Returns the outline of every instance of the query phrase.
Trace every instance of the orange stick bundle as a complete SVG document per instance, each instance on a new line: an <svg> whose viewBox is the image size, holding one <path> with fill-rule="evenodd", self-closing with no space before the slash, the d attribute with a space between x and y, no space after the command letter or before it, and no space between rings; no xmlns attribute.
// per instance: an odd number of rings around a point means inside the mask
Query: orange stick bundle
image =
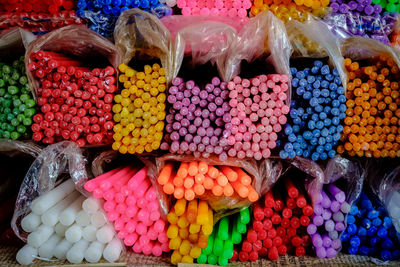
<svg viewBox="0 0 400 267"><path fill-rule="evenodd" d="M202 161L194 161L192 162L181 162L179 166L175 167L172 163L167 163L162 169L157 180L160 185L163 186L163 190L166 194L171 195L173 194L176 199L181 199L183 198L189 201L194 199L195 197L204 195L206 192L210 192L216 196L232 196L236 193L239 197L249 199L252 203L260 199L258 194L251 185L252 179L245 171L238 167L220 166L214 166Z"/></svg>

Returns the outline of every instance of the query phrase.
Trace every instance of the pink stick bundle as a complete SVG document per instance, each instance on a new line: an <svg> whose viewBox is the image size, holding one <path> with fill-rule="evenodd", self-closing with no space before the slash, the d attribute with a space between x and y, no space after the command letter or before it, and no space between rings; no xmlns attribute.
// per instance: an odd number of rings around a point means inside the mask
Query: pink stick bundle
<svg viewBox="0 0 400 267"><path fill-rule="evenodd" d="M131 247L135 253L141 253L148 255L160 256L164 252L169 252L168 240L166 233L166 222L162 220L161 214L156 192L147 176L147 169L145 168L138 170L128 167L116 169L99 176L94 179L87 182L84 187L87 191L92 192L96 198L102 198L105 200L104 207L109 221L113 222L119 238L122 239L125 245Z"/></svg>
<svg viewBox="0 0 400 267"><path fill-rule="evenodd" d="M286 123L286 115L289 111L289 107L285 104L287 97L286 91L288 90L288 77L285 75L272 74L274 75L261 75L251 79L243 79L237 76L232 81L228 83L229 95L231 99L229 103L231 108L230 113L232 117L232 124L231 135L227 138L229 147L228 154L230 157L247 158L254 158L257 160L270 157L272 149L276 147L277 134L282 130L282 126Z"/></svg>

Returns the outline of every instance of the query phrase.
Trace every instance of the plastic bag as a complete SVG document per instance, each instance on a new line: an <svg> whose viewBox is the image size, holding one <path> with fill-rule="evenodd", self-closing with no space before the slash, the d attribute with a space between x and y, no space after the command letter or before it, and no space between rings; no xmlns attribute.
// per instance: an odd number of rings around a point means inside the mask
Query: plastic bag
<svg viewBox="0 0 400 267"><path fill-rule="evenodd" d="M0 139L0 153L6 154L7 156L11 157L16 156L22 154L26 154L35 158L39 155L42 150L42 147L32 142L26 142L14 140L4 139Z"/></svg>
<svg viewBox="0 0 400 267"><path fill-rule="evenodd" d="M25 50L28 46L36 37L31 33L24 30L20 28L14 28L4 32L0 36L0 57L2 60L9 59L15 59L16 55L25 55ZM12 48L13 53L10 52Z"/></svg>
<svg viewBox="0 0 400 267"><path fill-rule="evenodd" d="M4 29L15 27L20 27L36 35L41 35L53 30L66 26L73 24L79 25L83 23L82 19L81 19L76 15L75 11L69 10L64 10L66 11L61 11L55 14L41 13L32 12L10 13L4 13L0 14L0 31Z"/></svg>
<svg viewBox="0 0 400 267"><path fill-rule="evenodd" d="M222 80L228 82L231 78L228 74L228 69L225 62L230 50L230 45L237 39L237 31L231 26L227 24L215 21L203 21L198 23L190 24L178 31L174 40L174 63L178 72L181 67L185 56L185 51L190 51L193 64L198 65L203 65L209 61L213 65L215 64L219 74Z"/></svg>
<svg viewBox="0 0 400 267"><path fill-rule="evenodd" d="M306 174L305 178L303 183L308 194L312 202L313 206L318 202L324 181L324 173L320 166L315 162L309 159L304 158L300 157L296 157L293 159L284 161L290 164L288 168L282 175L289 169L294 167Z"/></svg>
<svg viewBox="0 0 400 267"><path fill-rule="evenodd" d="M58 181L61 181L65 178L71 178L74 182L77 190L84 193L83 186L87 179L86 164L86 160L83 156L80 149L75 143L65 141L51 145L43 149L31 166L26 175L21 185L15 206L14 213L11 223L12 228L17 236L26 243L27 234L23 231L20 224L22 219L29 213L30 205L33 200L44 193L49 191L55 187Z"/></svg>
<svg viewBox="0 0 400 267"><path fill-rule="evenodd" d="M295 52L295 56L318 58L329 56L330 65L338 70L344 88L346 88L347 80L344 64L344 60L340 50L340 40L331 33L324 23L314 18L311 18L303 23L293 20L289 21L286 25L286 29ZM316 44L318 48L317 51L309 51L304 44L304 39L302 40L301 36L303 36L307 39Z"/></svg>
<svg viewBox="0 0 400 267"><path fill-rule="evenodd" d="M264 163L261 163L264 169L264 173L261 186L261 196L265 195L269 191L273 188L274 184L290 170L294 168L299 170L305 174L304 181L302 182L313 204L317 202L324 183L324 173L321 167L315 162L309 159L303 158L298 156L293 159L266 159ZM293 180L295 180L299 177L294 177Z"/></svg>
<svg viewBox="0 0 400 267"><path fill-rule="evenodd" d="M105 37L112 39L116 25L117 21L124 11L134 9L139 6L139 2L133 1L125 2L123 7L120 7L120 2L113 2L108 4L104 4L102 9L96 1L91 0L87 1L87 0L82 1L82 0L77 2L77 15L86 22L90 29ZM159 1L150 1L148 8L140 8L145 12L153 15L159 18L172 14L172 9L164 4L159 3ZM114 6L115 3L118 6Z"/></svg>
<svg viewBox="0 0 400 267"><path fill-rule="evenodd" d="M230 46L225 65L225 76L223 77L226 81L230 81L232 78L240 73L240 65L243 59L250 63L264 54L270 54L266 61L274 66L276 73L290 75L289 59L292 52L292 48L283 22L275 17L270 11L264 11L252 18L238 31L238 35L234 42ZM290 97L290 90L287 91Z"/></svg>
<svg viewBox="0 0 400 267"><path fill-rule="evenodd" d="M131 9L123 12L118 19L115 29L114 34L115 43L118 51L122 58L122 63L127 64L131 61L132 58L143 56L160 59L161 63L165 70L167 82L171 81L173 77L176 77L179 68L175 66L173 55L174 52L170 34L167 28L153 15L138 9Z"/></svg>
<svg viewBox="0 0 400 267"><path fill-rule="evenodd" d="M249 20L247 17L243 18L233 18L222 16L216 16L212 15L204 16L199 15L195 16L174 15L168 16L161 18L161 22L165 25L170 32L173 41L176 36L181 29L191 24L191 25L203 22L218 22L229 25L239 32L243 27ZM191 51L186 51L189 52Z"/></svg>
<svg viewBox="0 0 400 267"><path fill-rule="evenodd" d="M346 38L358 36L369 38L371 38L388 45L390 44L388 37L391 32L392 32L397 15L394 13L385 13L381 16L374 16L358 15L350 12L345 14L335 14L331 13L324 17L324 21L327 25L330 30L337 36L341 38Z"/></svg>
<svg viewBox="0 0 400 267"><path fill-rule="evenodd" d="M85 58L92 56L96 56L100 55L106 58L116 70L120 62L120 57L116 48L111 42L83 26L72 25L59 29L55 30L37 39L30 44L25 55L25 62L27 67L31 61L30 56L31 54L40 50L45 50L58 51L72 54L78 57ZM34 78L33 73L27 69L27 75L30 87L31 87L35 98L37 90L40 86L38 81Z"/></svg>
<svg viewBox="0 0 400 267"><path fill-rule="evenodd" d="M230 166L242 168L252 179L252 183L251 184L259 196L263 187L264 191L266 186L262 187L264 179L268 179L268 172L270 172L271 165L265 162L260 164L253 159L239 160L229 157L227 161L221 162L217 157L213 157L202 159L200 159L190 155L179 155L167 154L156 159L157 174L154 178L158 178L158 175L164 166L166 162L182 162L203 161L214 166ZM207 200L209 205L214 211L214 215L215 221L221 218L237 212L244 207L250 206L251 202L247 199L242 199L235 193L230 197L222 196L218 197L206 191L203 196L197 196L197 198ZM171 202L168 202L172 199L167 197L162 188L157 182L157 190L167 202L163 203L162 206L166 208L168 213Z"/></svg>
<svg viewBox="0 0 400 267"><path fill-rule="evenodd" d="M363 189L363 185L365 177L365 171L361 167L360 162L351 161L338 155L334 159L329 160L324 170L324 184L331 184L341 179L345 182L343 186L339 188L346 193L346 202L351 205L358 197Z"/></svg>
<svg viewBox="0 0 400 267"><path fill-rule="evenodd" d="M387 54L391 56L396 62L399 67L400 65L400 60L393 48L383 44L381 42L371 39L359 37L346 38L348 39L341 40L341 49L343 57L348 57L353 60L357 60L368 59L383 54Z"/></svg>
<svg viewBox="0 0 400 267"><path fill-rule="evenodd" d="M367 173L367 178L366 179L372 190L374 194L378 196L378 197L385 207L388 213L392 220L394 226L399 234L400 232L400 167L398 164L398 160L394 160L390 161L382 159L378 160L367 160L365 169Z"/></svg>

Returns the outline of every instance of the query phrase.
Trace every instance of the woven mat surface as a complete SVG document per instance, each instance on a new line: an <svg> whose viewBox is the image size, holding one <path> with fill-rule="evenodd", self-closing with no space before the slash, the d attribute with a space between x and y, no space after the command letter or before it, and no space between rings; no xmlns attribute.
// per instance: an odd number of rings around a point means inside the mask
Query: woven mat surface
<svg viewBox="0 0 400 267"><path fill-rule="evenodd" d="M356 267L363 266L377 266L370 257L344 255L342 254L337 257L332 259L320 259L313 257L302 257L302 258L286 255L280 257L278 261L260 260L256 262L248 262L244 263L238 262L229 264L230 267L274 267L290 267L294 266L307 267L313 266L330 267L341 267L352 266ZM131 253L124 253L119 262L115 263L102 262L94 264L85 263L79 264L70 264L64 261L53 261L55 262L37 261L31 265L32 267L43 266L57 266L61 265L66 266L96 267L113 266L130 266L134 267L139 266L157 267L172 266L169 262L169 256L158 257L148 256ZM0 246L0 266L5 266L9 267L16 266L21 266L15 261L15 256L18 250L18 247ZM209 266L211 265L186 264L179 264L178 267ZM389 262L386 266L400 266L400 262Z"/></svg>

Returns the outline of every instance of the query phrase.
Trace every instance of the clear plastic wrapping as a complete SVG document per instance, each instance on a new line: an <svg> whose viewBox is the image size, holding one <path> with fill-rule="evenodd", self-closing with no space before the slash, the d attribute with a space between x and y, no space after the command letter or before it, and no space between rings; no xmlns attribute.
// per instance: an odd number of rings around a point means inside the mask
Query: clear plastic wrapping
<svg viewBox="0 0 400 267"><path fill-rule="evenodd" d="M374 161L370 160L367 161L365 167L367 173L366 179L372 190L378 197L382 202L392 220L394 226L399 234L400 232L400 167L397 160L391 161L379 159Z"/></svg>
<svg viewBox="0 0 400 267"><path fill-rule="evenodd" d="M14 60L17 55L25 55L25 50L28 46L36 37L31 33L24 30L20 28L13 28L0 34L0 58L7 59L11 56ZM12 48L13 53L9 53Z"/></svg>
<svg viewBox="0 0 400 267"><path fill-rule="evenodd" d="M350 12L344 14L338 14L330 13L324 17L324 21L327 25L330 30L337 36L344 39L345 38L353 37L357 36L374 39L380 42L388 45L390 44L388 36L393 30L395 22L397 17L396 13L385 13L379 16L374 16L360 15Z"/></svg>
<svg viewBox="0 0 400 267"><path fill-rule="evenodd" d="M78 25L84 22L76 15L75 11L69 10L65 10L54 14L45 13L27 12L10 12L4 12L0 14L0 31L5 30L9 28L16 27L20 27L24 29L37 35L41 35L58 28L73 24L77 24Z"/></svg>
<svg viewBox="0 0 400 267"><path fill-rule="evenodd" d="M268 179L268 172L271 173L272 163L271 165L267 159L265 162L258 162L252 159L238 160L234 158L228 158L228 160L222 162L217 157L213 157L202 159L196 158L190 155L179 155L167 154L156 159L157 175L155 176L157 179L159 173L167 162L182 162L203 161L214 166L230 166L242 168L252 179L252 183L251 184L260 197L262 188L264 191L266 186L262 187L264 179ZM247 199L240 198L235 192L232 197L220 196L218 197L206 191L203 196L198 196L199 199L207 200L208 204L214 211L214 215L215 221L221 218L237 212L242 208L250 206L251 202ZM160 193L161 199L168 201L161 205L167 208L168 213L170 205L170 200L163 191L161 186L159 184L157 191Z"/></svg>
<svg viewBox="0 0 400 267"><path fill-rule="evenodd" d="M93 9L93 5L97 5L95 1L78 1L78 8L77 13L80 18L85 21L90 29L105 37L112 39L118 18L121 16L120 12L124 10L133 10L131 9L135 4L139 5L139 2L124 2L128 5L122 8L115 6L114 7L110 4L104 4L103 8L98 9L98 8ZM146 8L144 12L151 14L159 18L172 14L172 9L164 4L161 4L156 1L157 5ZM109 8L110 12L108 15L104 10ZM118 2L114 2L111 4L118 4ZM116 11L119 13L114 13Z"/></svg>
<svg viewBox="0 0 400 267"><path fill-rule="evenodd" d="M197 24L197 23L210 21L211 22L218 22L226 24L232 27L239 32L246 23L248 22L249 18L245 17L246 18L233 18L222 16L216 16L212 15L204 16L198 15L194 16L172 15L173 16L168 16L161 18L161 21L167 28L170 31L172 39L174 40L179 30L191 24Z"/></svg>
<svg viewBox="0 0 400 267"><path fill-rule="evenodd" d="M70 25L53 31L33 41L27 49L25 56L25 63L27 67L30 62L30 56L31 54L40 50L46 50L62 52L72 54L83 59L93 56L98 56L100 55L108 59L112 66L117 70L117 68L120 63L120 57L116 48L115 45L108 40L83 26ZM27 75L30 87L34 93L34 97L36 97L36 92L39 87L39 82L34 77L32 72L27 69Z"/></svg>
<svg viewBox="0 0 400 267"><path fill-rule="evenodd" d="M191 51L191 58L194 64L202 65L208 62L215 64L221 79L227 82L231 78L227 73L228 69L225 63L230 51L230 45L237 39L237 31L231 25L216 21L203 21L195 23L191 23L185 27L181 28L177 33L174 40L174 61L178 72L185 56L185 51Z"/></svg>
<svg viewBox="0 0 400 267"><path fill-rule="evenodd" d="M29 212L31 202L36 198L44 193L49 191L55 187L62 180L71 178L74 181L76 189L83 193L83 184L87 181L86 160L83 156L79 147L73 142L64 141L49 146L43 149L31 166L26 175L22 183L18 194L13 217L11 222L11 226L17 236L26 243L27 234L21 229L21 221Z"/></svg>
<svg viewBox="0 0 400 267"><path fill-rule="evenodd" d="M10 157L11 157L22 154L26 154L31 156L35 158L39 155L42 150L42 147L32 142L28 141L21 141L5 139L0 139L0 153L3 153Z"/></svg>
<svg viewBox="0 0 400 267"><path fill-rule="evenodd" d="M91 170L93 177L95 177L99 176L105 172L105 165L116 159L118 155L118 151L110 150L112 151L109 150L101 152L97 155L96 155L92 162Z"/></svg>
<svg viewBox="0 0 400 267"><path fill-rule="evenodd" d="M289 59L292 52L292 48L283 22L277 18L269 11L263 11L256 16L250 19L238 32L238 36L230 46L229 52L225 63L226 73L224 78L228 81L240 73L240 65L243 59L250 63L264 54L270 54L266 61L272 64L278 74L283 74L290 75Z"/></svg>
<svg viewBox="0 0 400 267"><path fill-rule="evenodd" d="M303 57L322 58L328 56L330 65L334 67L338 70L344 88L346 88L347 80L346 72L344 64L344 59L340 50L340 41L328 28L324 23L314 18L311 18L304 22L299 22L295 20L289 21L286 25L286 29L295 52L293 55ZM303 36L316 45L318 49L315 51L310 51L305 45L304 40L300 37Z"/></svg>
<svg viewBox="0 0 400 267"><path fill-rule="evenodd" d="M345 39L341 40L341 51L343 56L351 58L353 60L359 60L368 59L383 54L387 54L393 58L396 62L399 67L400 65L400 60L398 55L392 47L385 45L378 41L371 39L359 37L352 37Z"/></svg>
<svg viewBox="0 0 400 267"><path fill-rule="evenodd" d="M161 63L165 70L167 81L169 82L177 75L179 68L175 66L174 57L173 58L174 51L170 34L168 30L157 17L147 12L137 9L125 10L119 17L114 32L115 43L118 51L122 58L122 63L128 64L131 59L138 56L146 56L152 59L155 58L160 59Z"/></svg>
<svg viewBox="0 0 400 267"><path fill-rule="evenodd" d="M313 205L316 203L319 198L322 188L324 180L324 173L320 166L315 162L311 160L300 157L297 157L293 159L288 161L290 164L306 174L306 178L304 181L305 188L308 194L312 201Z"/></svg>
<svg viewBox="0 0 400 267"><path fill-rule="evenodd" d="M357 199L361 192L363 187L363 183L365 178L365 173L361 167L360 163L355 161L350 160L337 155L334 159L329 160L324 170L324 184L330 184L335 182L340 179L345 179L345 185L341 189L345 192L346 196L346 202L351 205Z"/></svg>
<svg viewBox="0 0 400 267"><path fill-rule="evenodd" d="M279 177L283 174L284 170L283 165L281 160L277 159L269 158L271 159L264 159L260 164L260 168L264 169L263 170L262 173L264 173L263 179L260 181L256 181L255 187L260 188L258 192L260 192L260 196L264 196L268 191L270 191L274 184L278 181ZM261 182L260 186L256 183Z"/></svg>

